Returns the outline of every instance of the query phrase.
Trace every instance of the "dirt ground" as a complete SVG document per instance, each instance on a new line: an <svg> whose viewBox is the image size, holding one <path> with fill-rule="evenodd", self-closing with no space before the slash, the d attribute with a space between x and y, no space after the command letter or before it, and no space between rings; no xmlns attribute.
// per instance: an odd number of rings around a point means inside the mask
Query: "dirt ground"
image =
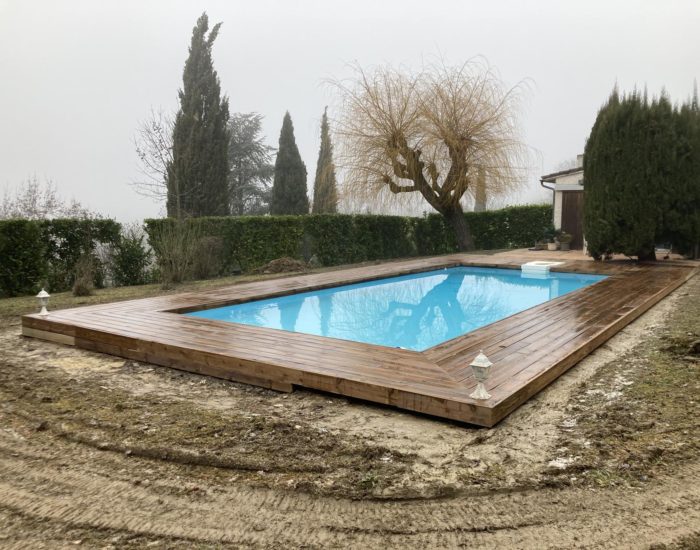
<svg viewBox="0 0 700 550"><path fill-rule="evenodd" d="M0 548L120 548L125 547L182 548L460 547L503 548L700 548L700 345L700 275L690 281L492 429L477 428L305 390L284 394L20 337L18 313L34 308L29 300L0 300ZM119 297L107 293L83 300L89 303ZM158 289L130 290L126 297L156 293ZM76 305L65 295L55 301L61 305Z"/></svg>

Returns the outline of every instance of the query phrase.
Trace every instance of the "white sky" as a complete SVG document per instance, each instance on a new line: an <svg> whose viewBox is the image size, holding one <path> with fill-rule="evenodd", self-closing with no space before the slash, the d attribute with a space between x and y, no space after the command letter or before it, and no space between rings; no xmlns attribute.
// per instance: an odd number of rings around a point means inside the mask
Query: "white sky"
<svg viewBox="0 0 700 550"><path fill-rule="evenodd" d="M437 54L453 64L483 54L510 85L529 77L534 83L522 118L527 144L540 152L539 176L581 152L598 109L617 82L622 91L645 86L655 94L664 85L675 101L687 98L700 71L700 0L626 1L469 1L465 0L187 1L158 0L64 1L0 0L0 189L15 186L32 175L53 180L64 197L74 197L90 208L125 221L160 215L161 206L136 194L127 183L137 178L137 162L132 139L139 121L146 118L152 106L175 110L192 27L204 9L212 22L224 21L214 48L214 63L233 112L257 111L264 115L267 141L276 147L283 115L289 109L294 122L297 141L312 182L318 150L319 124L323 108L331 100L322 80L346 76L349 61L366 66L387 62L415 66ZM534 174L518 201L541 201L547 197Z"/></svg>

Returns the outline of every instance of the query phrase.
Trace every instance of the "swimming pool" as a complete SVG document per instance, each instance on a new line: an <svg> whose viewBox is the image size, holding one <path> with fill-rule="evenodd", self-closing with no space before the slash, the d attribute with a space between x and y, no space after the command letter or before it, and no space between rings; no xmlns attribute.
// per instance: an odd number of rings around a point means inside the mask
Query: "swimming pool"
<svg viewBox="0 0 700 550"><path fill-rule="evenodd" d="M398 276L249 302L185 314L190 316L336 338L390 347L421 351L573 291L586 287L606 278L602 275L554 272L534 277L513 269L470 267L454 267L431 271Z"/></svg>

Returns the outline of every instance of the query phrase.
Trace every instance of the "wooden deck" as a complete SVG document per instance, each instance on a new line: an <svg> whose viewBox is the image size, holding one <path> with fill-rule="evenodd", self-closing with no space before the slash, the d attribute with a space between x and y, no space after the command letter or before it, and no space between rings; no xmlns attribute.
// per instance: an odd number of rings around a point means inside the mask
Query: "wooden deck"
<svg viewBox="0 0 700 550"><path fill-rule="evenodd" d="M492 426L587 355L591 351L691 277L698 264L679 262L644 265L622 262L567 261L555 270L610 275L607 279L522 312L422 352L409 351L323 337L185 316L179 313L349 283L458 265L517 268L537 256L510 256L455 255L420 259L242 284L209 291L187 293L56 311L44 318L34 314L22 317L23 334L123 357L289 392L297 385L484 426ZM481 348L495 364L486 386L492 398L478 402L468 397L476 385L468 365Z"/></svg>

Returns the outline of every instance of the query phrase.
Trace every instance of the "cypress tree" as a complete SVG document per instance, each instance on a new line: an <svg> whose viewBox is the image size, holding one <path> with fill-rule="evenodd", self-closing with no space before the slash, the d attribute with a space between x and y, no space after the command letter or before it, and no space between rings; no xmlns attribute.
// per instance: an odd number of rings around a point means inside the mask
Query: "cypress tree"
<svg viewBox="0 0 700 550"><path fill-rule="evenodd" d="M607 253L618 252L646 260L653 259L659 212L657 180L652 176L656 169L652 160L654 144L654 138L648 129L653 116L646 101L637 91L620 99L615 91L607 104L600 111L586 145L584 157L584 185L585 189L584 214L584 229L590 253L597 258Z"/></svg>
<svg viewBox="0 0 700 550"><path fill-rule="evenodd" d="M700 257L700 110L698 106L696 90L692 99L674 111L675 147L675 165L676 169L672 175L672 182L669 192L668 204L664 215L664 238L675 245L678 251L686 253L695 258Z"/></svg>
<svg viewBox="0 0 700 550"><path fill-rule="evenodd" d="M590 253L597 259L608 253L618 252L644 260L655 260L655 243L671 242L678 251L694 253L700 238L700 123L700 113L695 100L675 109L665 93L649 102L646 95L635 92L621 98L615 91L599 112L586 145L584 160L584 229Z"/></svg>
<svg viewBox="0 0 700 550"><path fill-rule="evenodd" d="M338 200L335 170L335 166L333 160L333 147L330 136L327 112L327 107L323 112L321 127L321 141L314 185L314 194L312 211L314 214L329 213L336 213Z"/></svg>
<svg viewBox="0 0 700 550"><path fill-rule="evenodd" d="M227 126L229 116L228 99L221 96L219 77L213 67L211 50L222 23L216 24L207 35L209 28L208 17L204 12L199 18L193 30L189 53L183 72L183 87L179 92L180 107L176 117L173 132L173 157L167 168L167 214L172 217L218 215L226 215L228 210L228 159L229 133Z"/></svg>
<svg viewBox="0 0 700 550"><path fill-rule="evenodd" d="M289 111L284 117L279 140L279 146L275 164L274 175L270 205L270 213L274 215L285 215L308 214L309 210L309 203L307 193L307 172L296 145L293 126Z"/></svg>

